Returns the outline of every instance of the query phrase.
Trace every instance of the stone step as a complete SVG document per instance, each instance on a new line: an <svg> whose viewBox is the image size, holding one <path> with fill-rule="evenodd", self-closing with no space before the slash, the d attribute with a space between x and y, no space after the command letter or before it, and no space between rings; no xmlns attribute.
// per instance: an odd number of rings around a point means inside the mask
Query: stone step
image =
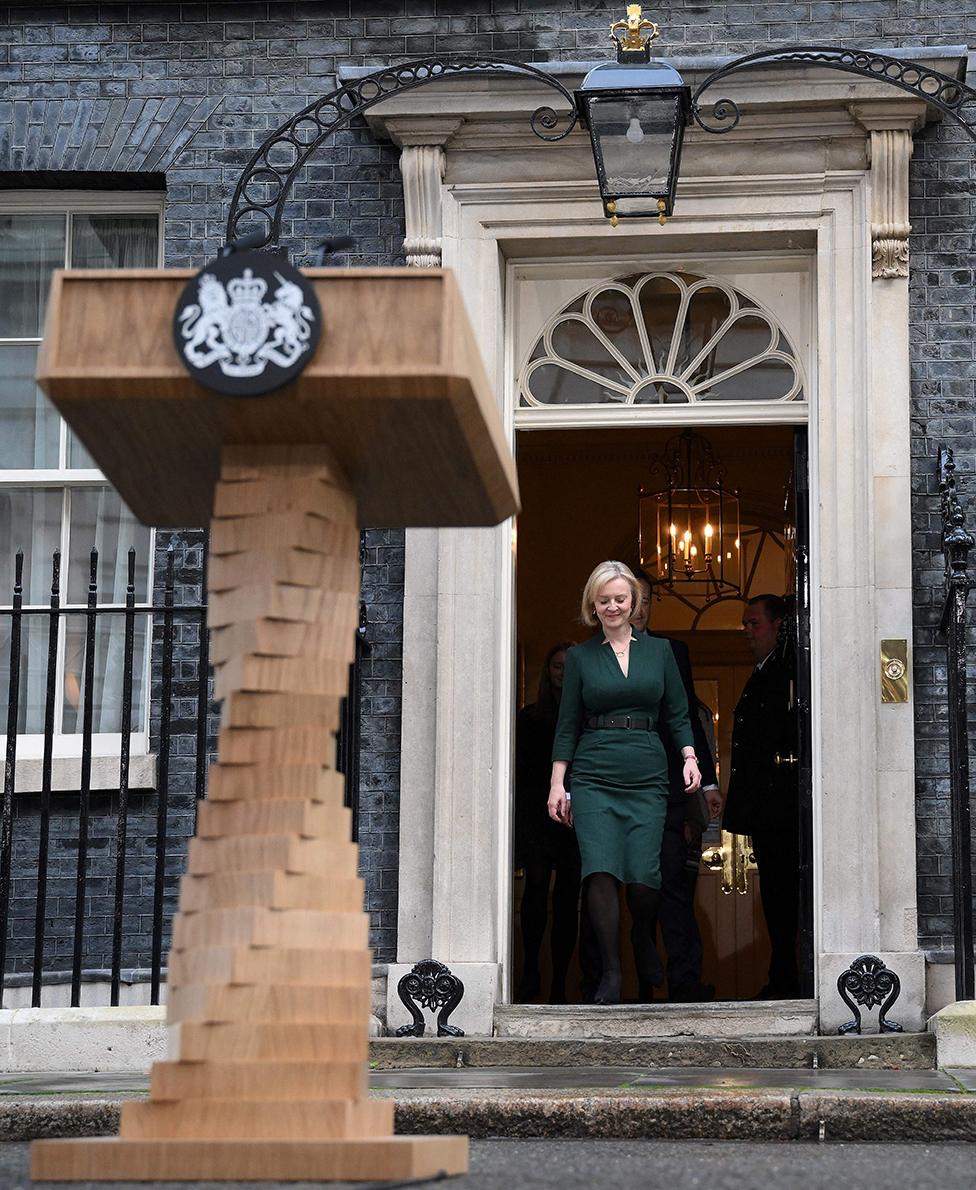
<svg viewBox="0 0 976 1190"><path fill-rule="evenodd" d="M851 1036L772 1037L721 1039L695 1038L595 1039L496 1038L378 1038L370 1041L369 1053L371 1070L514 1067L518 1068L588 1067L769 1069L934 1070L936 1065L935 1037L930 1033Z"/></svg>
<svg viewBox="0 0 976 1190"><path fill-rule="evenodd" d="M817 1000L717 1002L699 1004L656 1003L637 1005L548 1005L526 1004L496 1006L494 1016L495 1034L500 1037L598 1039L679 1038L795 1037L816 1035L819 1030L819 1010Z"/></svg>

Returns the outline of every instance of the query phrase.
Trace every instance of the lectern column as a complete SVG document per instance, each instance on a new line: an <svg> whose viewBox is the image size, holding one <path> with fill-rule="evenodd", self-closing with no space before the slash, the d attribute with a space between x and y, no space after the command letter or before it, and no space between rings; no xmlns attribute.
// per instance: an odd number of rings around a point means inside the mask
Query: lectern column
<svg viewBox="0 0 976 1190"><path fill-rule="evenodd" d="M393 1137L393 1102L368 1099L366 1067L370 990L368 924L340 776L333 769L339 702L346 689L358 614L359 571L357 506L339 469L323 447L225 447L211 533L210 612L218 698L223 700L218 762L210 770L209 799L202 807L174 922L168 981L168 1011L173 1030L173 1059L153 1066L149 1101L124 1104L119 1139L41 1142L33 1147L34 1179L370 1179L423 1177L467 1169L467 1140L462 1137Z"/></svg>

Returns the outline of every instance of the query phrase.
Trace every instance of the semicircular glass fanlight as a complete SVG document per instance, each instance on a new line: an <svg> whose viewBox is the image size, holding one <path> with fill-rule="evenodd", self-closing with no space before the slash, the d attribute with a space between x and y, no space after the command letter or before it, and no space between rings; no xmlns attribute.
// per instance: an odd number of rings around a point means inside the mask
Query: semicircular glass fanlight
<svg viewBox="0 0 976 1190"><path fill-rule="evenodd" d="M716 402L782 402L803 400L804 384L801 365L785 331L771 312L720 279L660 271L601 282L569 303L550 319L529 353L518 381L521 407L606 404L632 405Z"/></svg>

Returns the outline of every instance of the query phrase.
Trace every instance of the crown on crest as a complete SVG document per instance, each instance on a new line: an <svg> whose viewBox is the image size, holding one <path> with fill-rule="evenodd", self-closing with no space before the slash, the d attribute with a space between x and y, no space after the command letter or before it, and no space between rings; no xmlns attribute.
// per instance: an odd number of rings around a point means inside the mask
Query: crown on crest
<svg viewBox="0 0 976 1190"><path fill-rule="evenodd" d="M233 304L259 304L267 291L267 282L254 276L252 269L246 268L241 277L229 280L226 287Z"/></svg>

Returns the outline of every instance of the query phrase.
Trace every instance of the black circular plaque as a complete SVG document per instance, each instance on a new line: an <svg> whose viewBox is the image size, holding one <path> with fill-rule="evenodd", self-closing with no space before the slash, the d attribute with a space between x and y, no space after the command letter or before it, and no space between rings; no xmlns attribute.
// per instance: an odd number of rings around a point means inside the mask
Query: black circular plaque
<svg viewBox="0 0 976 1190"><path fill-rule="evenodd" d="M243 397L259 396L274 391L294 379L311 359L322 332L322 312L311 284L279 253L240 251L212 260L184 288L174 313L173 332L177 353L191 375L203 385L222 394Z"/></svg>

